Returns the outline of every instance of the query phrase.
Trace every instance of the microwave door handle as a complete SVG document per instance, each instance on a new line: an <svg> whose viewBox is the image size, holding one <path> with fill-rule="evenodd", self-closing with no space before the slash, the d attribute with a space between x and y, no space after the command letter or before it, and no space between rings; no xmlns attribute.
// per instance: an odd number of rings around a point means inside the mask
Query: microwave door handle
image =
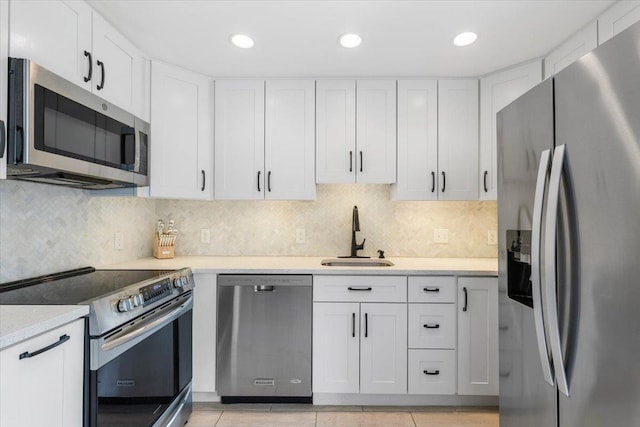
<svg viewBox="0 0 640 427"><path fill-rule="evenodd" d="M548 202L545 227L545 283L546 315L549 328L550 346L554 364L554 369L559 391L566 396L569 397L569 388L564 363L564 359L561 344L559 326L557 295L557 273L556 266L558 210L562 172L566 154L566 145L560 145L555 148L553 158L550 178Z"/></svg>
<svg viewBox="0 0 640 427"><path fill-rule="evenodd" d="M550 155L550 148L541 152L540 162L537 177L534 200L531 247L531 273L532 291L534 315L534 323L540 360L544 379L549 385L554 386L554 380L552 375L549 354L543 320L542 287L541 275L540 252L540 246L542 229L543 205L549 167Z"/></svg>
<svg viewBox="0 0 640 427"><path fill-rule="evenodd" d="M4 156L5 149L6 145L6 135L5 122L1 120L0 121L0 158L3 158Z"/></svg>
<svg viewBox="0 0 640 427"><path fill-rule="evenodd" d="M135 129L132 127L123 127L121 133L121 164L125 165L127 170L131 169L131 168L135 163Z"/></svg>

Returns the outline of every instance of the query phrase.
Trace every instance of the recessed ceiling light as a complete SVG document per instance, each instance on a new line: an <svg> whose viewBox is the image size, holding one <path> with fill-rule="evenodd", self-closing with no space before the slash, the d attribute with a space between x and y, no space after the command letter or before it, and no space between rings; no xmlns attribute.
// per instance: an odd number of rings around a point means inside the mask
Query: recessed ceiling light
<svg viewBox="0 0 640 427"><path fill-rule="evenodd" d="M353 48L358 47L362 42L362 38L358 35L353 33L350 33L346 34L340 35L339 42L343 47L348 48Z"/></svg>
<svg viewBox="0 0 640 427"><path fill-rule="evenodd" d="M254 41L250 36L243 34L232 34L229 39L230 39L231 43L237 47L246 49L254 46Z"/></svg>
<svg viewBox="0 0 640 427"><path fill-rule="evenodd" d="M472 32L465 32L458 34L453 40L453 44L460 47L469 45L473 43L477 40L478 37L476 33Z"/></svg>

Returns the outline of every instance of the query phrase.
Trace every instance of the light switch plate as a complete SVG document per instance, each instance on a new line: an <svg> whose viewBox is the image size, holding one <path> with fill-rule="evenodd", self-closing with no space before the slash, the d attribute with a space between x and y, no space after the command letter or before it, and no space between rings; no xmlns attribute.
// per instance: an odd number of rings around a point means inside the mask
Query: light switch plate
<svg viewBox="0 0 640 427"><path fill-rule="evenodd" d="M123 232L121 231L118 231L114 232L114 249L118 250L122 250L123 248Z"/></svg>
<svg viewBox="0 0 640 427"><path fill-rule="evenodd" d="M495 230L488 230L487 235L487 244L490 245L497 245L497 231Z"/></svg>
<svg viewBox="0 0 640 427"><path fill-rule="evenodd" d="M200 240L202 244L209 244L210 242L210 229L201 229L200 232Z"/></svg>
<svg viewBox="0 0 640 427"><path fill-rule="evenodd" d="M434 243L444 243L444 244L448 243L448 229L434 229Z"/></svg>
<svg viewBox="0 0 640 427"><path fill-rule="evenodd" d="M296 229L296 243L299 244L304 244L306 241L306 234L305 229Z"/></svg>

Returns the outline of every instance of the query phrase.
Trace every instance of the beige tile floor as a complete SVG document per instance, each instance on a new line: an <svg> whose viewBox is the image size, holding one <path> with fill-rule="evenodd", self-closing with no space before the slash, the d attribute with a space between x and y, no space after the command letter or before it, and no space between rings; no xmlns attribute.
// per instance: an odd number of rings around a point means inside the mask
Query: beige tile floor
<svg viewBox="0 0 640 427"><path fill-rule="evenodd" d="M499 416L496 408L402 407L321 406L305 405L227 405L197 403L186 427L383 427L499 427Z"/></svg>

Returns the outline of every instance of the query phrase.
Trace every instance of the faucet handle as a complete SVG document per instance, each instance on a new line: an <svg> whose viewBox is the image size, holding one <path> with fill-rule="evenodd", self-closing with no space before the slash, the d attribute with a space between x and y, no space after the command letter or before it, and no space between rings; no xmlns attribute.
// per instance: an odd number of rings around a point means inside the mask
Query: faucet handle
<svg viewBox="0 0 640 427"><path fill-rule="evenodd" d="M362 250L364 249L365 241L366 243L366 238L364 239L363 240L361 244L356 244L356 250Z"/></svg>

